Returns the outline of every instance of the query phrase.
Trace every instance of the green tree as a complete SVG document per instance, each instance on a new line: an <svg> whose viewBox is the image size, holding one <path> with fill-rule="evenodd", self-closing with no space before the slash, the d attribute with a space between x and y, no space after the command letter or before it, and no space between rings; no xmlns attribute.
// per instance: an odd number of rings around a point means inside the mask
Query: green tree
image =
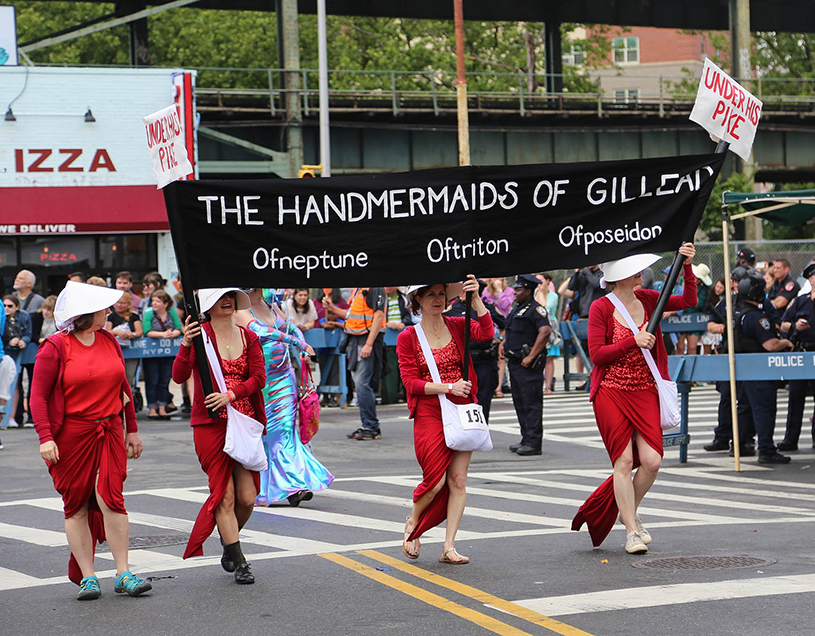
<svg viewBox="0 0 815 636"><path fill-rule="evenodd" d="M331 76L331 88L351 90L390 90L394 77L398 90L430 90L435 83L437 89L454 91L456 74L454 31L452 21L333 16L327 17L329 67L337 72ZM175 66L199 69L199 86L223 88L269 88L269 68L279 68L276 13L271 12L213 11L188 8L168 11L148 18L151 63L158 66ZM523 90L542 92L545 59L543 54L544 24L531 22L487 22L465 21L465 43L470 91L514 92ZM114 4L11 0L17 8L19 42L32 41L74 25L114 14ZM128 63L128 26L121 26L30 53L34 64L124 65ZM316 15L300 15L301 68L317 69L317 34ZM601 59L610 49L602 27L593 28L585 39L575 40L589 61ZM567 91L592 92L597 88L579 68L567 68L564 73ZM562 25L567 38L575 25ZM353 71L382 71L377 75L364 75ZM390 70L407 71L392 76ZM259 69L239 72L233 69Z"/></svg>
<svg viewBox="0 0 815 636"><path fill-rule="evenodd" d="M722 196L725 191L738 192L752 192L752 177L748 177L739 173L734 172L727 179L723 179L721 174L718 178L703 213L699 228L707 237L711 241L722 241ZM739 206L729 208L728 212L731 216L745 211ZM731 226L731 232L735 229Z"/></svg>

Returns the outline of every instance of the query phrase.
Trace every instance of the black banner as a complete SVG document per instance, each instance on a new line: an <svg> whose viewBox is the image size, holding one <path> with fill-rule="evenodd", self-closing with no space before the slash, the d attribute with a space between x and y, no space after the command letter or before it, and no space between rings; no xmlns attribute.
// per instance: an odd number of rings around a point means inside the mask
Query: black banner
<svg viewBox="0 0 815 636"><path fill-rule="evenodd" d="M181 181L168 185L164 191L176 254L183 252L183 273L195 288L228 286L287 287L381 286L462 280L470 272L483 276L501 276L596 264L638 253L672 251L694 234L726 155L715 154L613 162L452 168L382 175L288 180Z"/></svg>

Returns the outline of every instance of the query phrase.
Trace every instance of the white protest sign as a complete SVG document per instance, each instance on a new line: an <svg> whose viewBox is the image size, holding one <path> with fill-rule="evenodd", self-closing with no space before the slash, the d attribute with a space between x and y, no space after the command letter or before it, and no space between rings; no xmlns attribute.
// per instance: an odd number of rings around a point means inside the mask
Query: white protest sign
<svg viewBox="0 0 815 636"><path fill-rule="evenodd" d="M192 173L193 169L188 157L184 141L184 131L178 114L176 105L171 105L143 119L152 161L152 167L158 181L159 189L174 181L181 179Z"/></svg>
<svg viewBox="0 0 815 636"><path fill-rule="evenodd" d="M730 143L730 149L745 160L749 159L763 105L761 101L753 96L708 59L706 59L694 107L690 116L690 120L700 125L713 136Z"/></svg>

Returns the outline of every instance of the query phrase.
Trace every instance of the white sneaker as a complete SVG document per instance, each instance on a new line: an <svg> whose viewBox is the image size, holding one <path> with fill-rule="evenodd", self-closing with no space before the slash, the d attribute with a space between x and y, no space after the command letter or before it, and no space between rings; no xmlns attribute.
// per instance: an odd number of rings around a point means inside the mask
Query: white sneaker
<svg viewBox="0 0 815 636"><path fill-rule="evenodd" d="M358 402L358 400L356 396L354 396L352 400L349 405L349 406L356 407L359 405Z"/></svg>
<svg viewBox="0 0 815 636"><path fill-rule="evenodd" d="M641 517L639 515L635 515L635 520L637 531L643 543L646 545L650 544L652 542L652 538L649 532L644 527Z"/></svg>
<svg viewBox="0 0 815 636"><path fill-rule="evenodd" d="M9 421L8 426L11 428L21 427L19 423L13 418L10 418Z"/></svg>
<svg viewBox="0 0 815 636"><path fill-rule="evenodd" d="M632 532L627 537L625 549L629 554L640 554L647 553L648 549L638 532Z"/></svg>

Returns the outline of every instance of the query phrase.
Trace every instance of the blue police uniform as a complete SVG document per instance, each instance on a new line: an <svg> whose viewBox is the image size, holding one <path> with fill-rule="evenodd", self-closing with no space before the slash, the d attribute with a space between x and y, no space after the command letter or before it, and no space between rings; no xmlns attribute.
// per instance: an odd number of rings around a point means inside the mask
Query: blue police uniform
<svg viewBox="0 0 815 636"><path fill-rule="evenodd" d="M777 381L773 380L737 381L739 431L754 425L757 436L759 459L763 456L772 456L777 453L773 438L777 408ZM741 317L740 353L762 353L767 351L762 346L764 342L779 337L771 318L763 311L754 305L753 310L744 302L744 312Z"/></svg>
<svg viewBox="0 0 815 636"><path fill-rule="evenodd" d="M546 309L539 304L533 298L523 305L516 305L507 317L506 336L504 351L511 380L513 404L519 421L522 435L521 447L528 447L537 453L541 451L543 431L543 396L544 372L546 349L542 351L540 363L534 369L525 367L520 363L524 357L523 348L525 344L530 348L534 345L540 328L550 326ZM526 276L518 276L519 283L524 284ZM537 279L529 278L537 283Z"/></svg>
<svg viewBox="0 0 815 636"><path fill-rule="evenodd" d="M775 281L768 291L766 300L771 301L780 296L786 298L788 303L794 300L800 290L800 286L788 274L782 281Z"/></svg>
<svg viewBox="0 0 815 636"><path fill-rule="evenodd" d="M717 425L714 430L714 442L704 448L707 450L727 450L728 445L732 445L732 418L729 380L715 382L716 389L720 394ZM752 448L755 432L752 422L745 419L739 419L739 435L742 455L750 455L755 452ZM716 307L714 313L711 317L711 323L726 324L726 301L722 300ZM738 296L733 294L732 299L734 308L738 305ZM723 348L726 344L727 331L723 336Z"/></svg>
<svg viewBox="0 0 815 636"><path fill-rule="evenodd" d="M815 304L810 295L806 294L795 298L784 313L782 322L791 322L790 335L796 343L796 350L815 351ZM812 394L815 384L812 380L790 380L788 384L789 390L788 412L784 439L778 446L779 450L797 450L801 430L807 394ZM795 325L799 319L806 319L810 324L812 328L801 331L795 331ZM815 447L815 421L813 421L811 435Z"/></svg>

